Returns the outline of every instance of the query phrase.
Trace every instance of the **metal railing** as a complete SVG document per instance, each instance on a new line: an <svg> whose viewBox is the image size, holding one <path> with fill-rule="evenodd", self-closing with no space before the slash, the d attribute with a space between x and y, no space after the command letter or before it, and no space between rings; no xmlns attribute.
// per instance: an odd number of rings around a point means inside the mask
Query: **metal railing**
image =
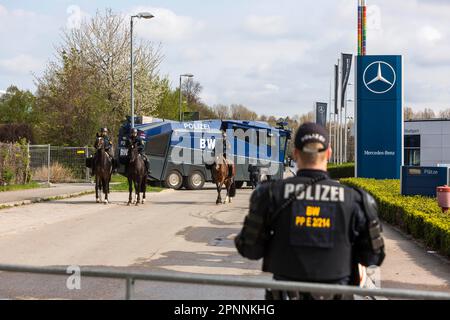
<svg viewBox="0 0 450 320"><path fill-rule="evenodd" d="M117 279L124 279L126 284L125 300L133 299L134 287L136 280L203 285L264 289L307 292L315 294L335 294L404 299L433 300L450 300L450 293L399 289L368 289L351 286L332 285L324 284L278 281L259 279L252 279L236 276L222 276L179 274L155 272L132 272L108 270L103 268L80 267L80 277L87 277ZM52 275L64 275L69 276L73 273L69 272L67 267L41 267L0 264L0 271L23 273L43 274Z"/></svg>

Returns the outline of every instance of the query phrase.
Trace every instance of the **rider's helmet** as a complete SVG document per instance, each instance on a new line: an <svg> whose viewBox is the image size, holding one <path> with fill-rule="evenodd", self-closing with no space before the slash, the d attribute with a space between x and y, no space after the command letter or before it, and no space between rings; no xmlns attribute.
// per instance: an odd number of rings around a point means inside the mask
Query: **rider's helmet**
<svg viewBox="0 0 450 320"><path fill-rule="evenodd" d="M106 127L102 127L100 131L102 136L106 136L108 133L108 129Z"/></svg>
<svg viewBox="0 0 450 320"><path fill-rule="evenodd" d="M138 134L138 130L136 128L132 128L131 131L131 137L135 138L135 136L136 138Z"/></svg>

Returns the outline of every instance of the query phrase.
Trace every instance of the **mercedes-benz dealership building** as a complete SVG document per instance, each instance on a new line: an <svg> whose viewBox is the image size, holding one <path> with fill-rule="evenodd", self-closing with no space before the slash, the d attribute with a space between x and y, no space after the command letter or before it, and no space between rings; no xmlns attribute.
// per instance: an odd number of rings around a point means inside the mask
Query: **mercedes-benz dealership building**
<svg viewBox="0 0 450 320"><path fill-rule="evenodd" d="M450 165L450 119L432 119L430 120L417 120L405 121L404 161L405 165L416 166L431 166Z"/></svg>

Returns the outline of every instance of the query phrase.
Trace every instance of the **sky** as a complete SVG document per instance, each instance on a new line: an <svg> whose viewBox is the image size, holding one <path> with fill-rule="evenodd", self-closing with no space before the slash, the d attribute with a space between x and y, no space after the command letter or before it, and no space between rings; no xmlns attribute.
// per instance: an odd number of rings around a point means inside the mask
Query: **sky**
<svg viewBox="0 0 450 320"><path fill-rule="evenodd" d="M309 112L316 101L328 102L334 65L342 52L356 53L357 0L320 0L310 1L288 0L160 0L148 1L136 0L120 1L92 0L88 1L44 0L0 0L0 92L12 84L24 89L35 90L34 77L41 75L47 63L54 60L55 48L59 42L64 28L76 28L80 20L108 8L125 15L146 11L154 13L155 19L136 21L136 37L160 43L164 57L159 71L170 78L173 87L177 85L179 74L192 72L203 87L202 100L209 105L240 103L260 114L273 115L281 117ZM450 107L450 0L368 0L368 54L400 54L404 56L405 94L405 105L417 110L427 107L437 111Z"/></svg>

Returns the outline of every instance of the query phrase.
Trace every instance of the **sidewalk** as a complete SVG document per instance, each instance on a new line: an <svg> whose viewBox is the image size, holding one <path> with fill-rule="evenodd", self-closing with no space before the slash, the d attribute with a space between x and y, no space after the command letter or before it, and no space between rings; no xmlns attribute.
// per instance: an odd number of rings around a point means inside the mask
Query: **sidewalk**
<svg viewBox="0 0 450 320"><path fill-rule="evenodd" d="M92 192L94 192L94 185L89 183L78 183L74 184L52 184L51 187L47 187L32 189L14 191L0 192L0 207L8 207L50 200L61 197L67 198L67 197L80 195Z"/></svg>

